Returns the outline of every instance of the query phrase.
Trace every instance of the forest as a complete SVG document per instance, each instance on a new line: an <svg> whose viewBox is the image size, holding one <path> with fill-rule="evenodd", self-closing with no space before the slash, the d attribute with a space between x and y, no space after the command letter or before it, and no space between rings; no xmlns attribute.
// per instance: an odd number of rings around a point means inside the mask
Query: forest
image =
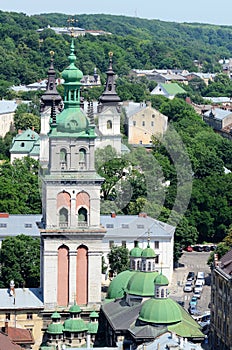
<svg viewBox="0 0 232 350"><path fill-rule="evenodd" d="M75 39L75 45L78 67L86 74L91 74L96 66L103 82L108 65L108 52L113 51L114 70L117 74L117 91L122 100L129 99L139 102L150 99L153 107L168 116L170 131L163 140L153 139L153 148L149 154L141 147L120 158L116 157L113 149L104 150L104 157L99 150L96 154L96 169L105 179L102 189L102 213L108 213L113 210L123 214L137 214L141 211L145 211L151 216L178 226L175 235L175 261L180 255L181 248L186 245L207 242L221 242L226 236L231 225L232 209L231 187L232 183L232 142L220 136L204 123L201 118L185 100L187 95L194 101L202 102L202 96L232 96L232 83L228 76L221 73L220 59L232 57L232 27L211 25L166 22L121 16L101 15L77 15L79 26L86 29L101 29L113 34L97 37L89 35ZM67 26L68 15L56 14L45 14L30 16L20 13L0 12L0 98L15 98L14 93L8 88L13 85L27 84L46 77L46 73L50 63L50 50L55 52L55 67L58 76L67 65L71 36L55 34L48 26ZM0 166L0 211L15 214L41 213L41 205L38 162L31 159L18 160L13 164L9 163L9 147L14 133L10 133L0 140L1 158L6 160ZM170 100L160 97L151 97L149 81L144 80L127 79L131 68L149 69L154 68L183 68L193 71L197 71L194 60L201 62L203 72L219 72L217 79L207 87L198 80L188 86L186 95ZM16 123L18 128L30 127L30 119L39 129L38 110L39 96L30 96L22 94L21 98L33 98L33 104L16 112ZM185 187L185 176L181 164L172 159L180 159L191 167L187 182L191 187L191 195L188 199L190 189ZM102 88L82 92L85 97L97 99L101 95ZM161 168L160 181L152 181ZM131 190L128 202L122 203L127 192ZM41 33L36 32L40 28L46 28ZM179 209L185 214L179 217ZM115 191L120 180L120 189ZM170 183L165 188L161 183ZM131 169L125 174L124 168ZM182 208L183 203L187 203L186 208ZM180 193L177 203L177 192Z"/></svg>

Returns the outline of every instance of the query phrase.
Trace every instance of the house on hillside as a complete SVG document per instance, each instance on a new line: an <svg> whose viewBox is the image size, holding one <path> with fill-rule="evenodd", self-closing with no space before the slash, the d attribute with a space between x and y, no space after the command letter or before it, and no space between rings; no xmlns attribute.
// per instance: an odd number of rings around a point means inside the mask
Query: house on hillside
<svg viewBox="0 0 232 350"><path fill-rule="evenodd" d="M9 132L13 127L14 123L14 114L18 105L19 104L15 101L17 100L0 100L0 137L4 137L8 131Z"/></svg>
<svg viewBox="0 0 232 350"><path fill-rule="evenodd" d="M173 99L177 94L181 94L186 93L186 91L176 83L160 83L151 91L151 95L161 95L166 97L170 99Z"/></svg>
<svg viewBox="0 0 232 350"><path fill-rule="evenodd" d="M216 131L219 131L226 128L232 128L232 111L218 108L211 108L210 110L206 111L203 115L203 120Z"/></svg>
<svg viewBox="0 0 232 350"><path fill-rule="evenodd" d="M28 156L37 160L39 159L40 151L40 138L38 134L33 130L29 129L25 130L26 131L19 130L17 135L13 138L11 147L10 152L11 164L16 159L20 159L24 157Z"/></svg>
<svg viewBox="0 0 232 350"><path fill-rule="evenodd" d="M125 131L128 137L128 143L134 145L143 145L146 147L151 147L152 140L152 136L162 137L167 129L168 123L168 117L162 114L157 110L152 107L150 102L144 103L136 103L131 101L123 102L123 107L125 110L126 117L125 122Z"/></svg>

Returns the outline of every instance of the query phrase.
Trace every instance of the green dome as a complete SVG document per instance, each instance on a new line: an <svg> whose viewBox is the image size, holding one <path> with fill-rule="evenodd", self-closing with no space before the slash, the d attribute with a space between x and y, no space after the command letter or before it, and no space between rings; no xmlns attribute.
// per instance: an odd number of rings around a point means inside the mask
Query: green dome
<svg viewBox="0 0 232 350"><path fill-rule="evenodd" d="M161 324L170 324L180 322L182 319L182 314L180 309L177 303L173 300L169 298L165 299L157 299L153 298L144 302L141 309L139 316L139 320L150 323Z"/></svg>
<svg viewBox="0 0 232 350"><path fill-rule="evenodd" d="M67 108L62 111L57 117L57 131L63 132L74 133L79 133L88 129L89 123L87 118L82 109L71 108Z"/></svg>
<svg viewBox="0 0 232 350"><path fill-rule="evenodd" d="M155 278L154 283L157 285L161 285L165 286L169 284L169 281L166 276L165 276L161 273Z"/></svg>
<svg viewBox="0 0 232 350"><path fill-rule="evenodd" d="M93 311L94 312L91 312L89 317L92 318L99 318L99 314L97 312Z"/></svg>
<svg viewBox="0 0 232 350"><path fill-rule="evenodd" d="M88 326L85 323L81 318L70 318L64 322L64 331L73 332L77 332L86 331L88 330Z"/></svg>
<svg viewBox="0 0 232 350"><path fill-rule="evenodd" d="M61 319L61 315L57 312L55 311L51 316L52 321L54 319Z"/></svg>
<svg viewBox="0 0 232 350"><path fill-rule="evenodd" d="M113 299L122 298L124 295L127 284L130 278L135 274L136 274L136 271L133 271L127 270L118 274L111 282L108 289L107 296L108 299Z"/></svg>
<svg viewBox="0 0 232 350"><path fill-rule="evenodd" d="M156 256L155 252L154 251L150 246L148 243L147 248L145 248L142 252L141 257L150 258L155 258Z"/></svg>
<svg viewBox="0 0 232 350"><path fill-rule="evenodd" d="M154 281L158 274L158 272L146 272L136 271L132 276L128 282L127 285L126 292L133 295L138 295L144 297L154 296Z"/></svg>
<svg viewBox="0 0 232 350"><path fill-rule="evenodd" d="M130 257L136 257L134 258L141 257L142 252L142 248L139 247L138 242L136 242L136 244L134 248L130 251Z"/></svg>
<svg viewBox="0 0 232 350"><path fill-rule="evenodd" d="M98 322L89 322L88 325L88 333L92 334L96 334L98 330L98 324L99 326Z"/></svg>
<svg viewBox="0 0 232 350"><path fill-rule="evenodd" d="M63 325L59 323L52 323L48 325L47 329L47 333L52 334L62 334L63 332Z"/></svg>
<svg viewBox="0 0 232 350"><path fill-rule="evenodd" d="M80 82L81 78L82 80L83 75L82 71L79 70L75 65L76 57L74 53L74 43L72 39L71 47L71 51L69 56L69 60L70 64L62 73L62 77L65 81L65 84L75 83Z"/></svg>
<svg viewBox="0 0 232 350"><path fill-rule="evenodd" d="M72 305L69 309L69 313L76 314L81 312L81 309L75 302L74 305Z"/></svg>

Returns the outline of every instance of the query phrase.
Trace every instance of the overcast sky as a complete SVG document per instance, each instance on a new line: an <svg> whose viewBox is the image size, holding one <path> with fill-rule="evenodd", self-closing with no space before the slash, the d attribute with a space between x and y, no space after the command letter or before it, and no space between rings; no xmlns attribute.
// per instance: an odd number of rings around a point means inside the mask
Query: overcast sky
<svg viewBox="0 0 232 350"><path fill-rule="evenodd" d="M56 12L66 14L74 15L83 14L104 13L118 15L134 16L142 18L155 19L159 19L164 21L183 22L193 22L226 25L232 25L232 0L227 0L221 1L203 0L188 1L186 0L168 0L164 1L152 0L66 0L0 0L0 10L5 11L23 12L29 15L44 13L52 13Z"/></svg>

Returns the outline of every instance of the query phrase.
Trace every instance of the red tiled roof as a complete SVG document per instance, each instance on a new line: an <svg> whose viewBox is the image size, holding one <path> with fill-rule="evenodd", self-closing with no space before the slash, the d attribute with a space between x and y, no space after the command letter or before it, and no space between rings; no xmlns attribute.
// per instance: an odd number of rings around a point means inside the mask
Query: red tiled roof
<svg viewBox="0 0 232 350"><path fill-rule="evenodd" d="M32 335L30 331L26 329L15 328L13 327L8 327L8 334L9 336L12 340L13 341L18 344L34 344L34 340Z"/></svg>
<svg viewBox="0 0 232 350"><path fill-rule="evenodd" d="M0 350L22 350L21 346L18 345L13 342L8 335L5 334L0 331Z"/></svg>

